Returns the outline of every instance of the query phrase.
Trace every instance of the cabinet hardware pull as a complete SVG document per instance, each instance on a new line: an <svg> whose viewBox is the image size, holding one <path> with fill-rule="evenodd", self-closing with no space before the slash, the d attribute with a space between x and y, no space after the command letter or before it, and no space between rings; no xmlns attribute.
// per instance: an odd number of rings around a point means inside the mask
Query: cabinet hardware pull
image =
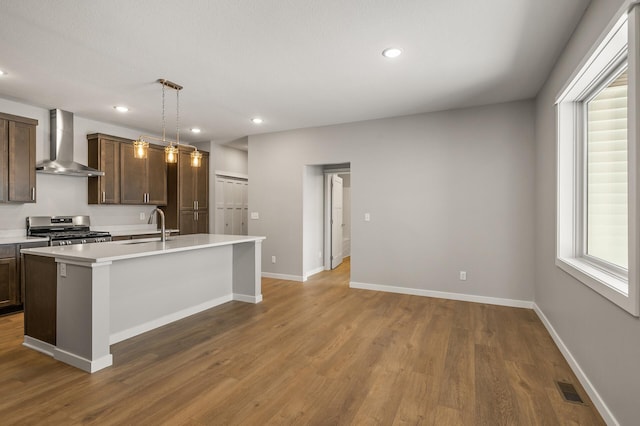
<svg viewBox="0 0 640 426"><path fill-rule="evenodd" d="M35 187L32 187L31 192L31 200L34 201L35 201Z"/></svg>
<svg viewBox="0 0 640 426"><path fill-rule="evenodd" d="M104 190L102 193L102 201L103 203L106 202L106 193Z"/></svg>
<svg viewBox="0 0 640 426"><path fill-rule="evenodd" d="M194 221L198 220L196 218L196 212L194 211L193 215Z"/></svg>
<svg viewBox="0 0 640 426"><path fill-rule="evenodd" d="M193 201L193 209L196 210L197 209L196 205L196 201Z"/></svg>

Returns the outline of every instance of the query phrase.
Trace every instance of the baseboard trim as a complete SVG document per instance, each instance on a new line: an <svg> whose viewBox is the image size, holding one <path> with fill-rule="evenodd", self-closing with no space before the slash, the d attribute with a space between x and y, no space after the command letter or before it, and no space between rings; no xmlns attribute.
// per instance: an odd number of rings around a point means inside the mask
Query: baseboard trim
<svg viewBox="0 0 640 426"><path fill-rule="evenodd" d="M23 342L23 346L27 347L31 349L42 353L51 357L55 356L54 355L54 351L56 350L56 346L50 344L26 335L25 334Z"/></svg>
<svg viewBox="0 0 640 426"><path fill-rule="evenodd" d="M274 273L262 272L262 277L276 279L293 281L304 282L304 278L303 276L299 276L286 274L280 274Z"/></svg>
<svg viewBox="0 0 640 426"><path fill-rule="evenodd" d="M540 308L534 303L533 308L566 360L572 370L580 382L607 425L620 425L614 416L595 388L570 351L549 320Z"/></svg>
<svg viewBox="0 0 640 426"><path fill-rule="evenodd" d="M261 294L257 296L255 296L240 294L234 293L233 296L233 300L243 302L256 304L262 302L263 298Z"/></svg>
<svg viewBox="0 0 640 426"><path fill-rule="evenodd" d="M324 271L324 266L320 266L310 271L303 276L303 282L307 281L307 279L314 275Z"/></svg>
<svg viewBox="0 0 640 426"><path fill-rule="evenodd" d="M490 297L457 293L445 292L429 290L374 284L355 282L350 282L350 288L387 292L437 298L462 301L488 304L512 307L532 309L534 304L532 301Z"/></svg>
<svg viewBox="0 0 640 426"><path fill-rule="evenodd" d="M106 355L96 360L89 360L79 356L60 349L56 348L53 355L55 359L80 369L88 373L92 373L110 366L113 364L113 359L111 354Z"/></svg>
<svg viewBox="0 0 640 426"><path fill-rule="evenodd" d="M179 311L139 325L111 334L109 340L109 344L114 344L143 333L168 324L206 310L230 301L234 300L233 294L229 294Z"/></svg>

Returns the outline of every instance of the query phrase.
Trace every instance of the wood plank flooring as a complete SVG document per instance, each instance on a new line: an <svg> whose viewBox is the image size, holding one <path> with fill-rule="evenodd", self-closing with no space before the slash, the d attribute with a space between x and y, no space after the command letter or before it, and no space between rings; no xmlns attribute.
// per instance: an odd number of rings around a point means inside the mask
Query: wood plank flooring
<svg viewBox="0 0 640 426"><path fill-rule="evenodd" d="M22 314L0 317L0 424L191 425L350 425L600 425L604 423L589 401L587 407L564 402L553 381L562 380L575 384L584 400L587 396L534 312L530 310L360 290L348 289L349 262L336 271L320 273L304 284L271 279L263 279L264 303L253 305L234 301L112 346L114 365L91 376L22 346Z"/></svg>

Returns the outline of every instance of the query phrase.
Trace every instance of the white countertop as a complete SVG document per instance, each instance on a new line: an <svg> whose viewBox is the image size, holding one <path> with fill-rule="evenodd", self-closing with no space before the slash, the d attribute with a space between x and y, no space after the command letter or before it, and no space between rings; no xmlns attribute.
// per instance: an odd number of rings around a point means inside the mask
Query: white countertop
<svg viewBox="0 0 640 426"><path fill-rule="evenodd" d="M34 237L29 237L25 235L21 236L0 236L0 245L7 244L19 244L23 243L42 242L48 242L49 240L48 238Z"/></svg>
<svg viewBox="0 0 640 426"><path fill-rule="evenodd" d="M15 244L37 242L47 242L49 238L35 237L27 237L25 229L9 229L7 230L0 230L0 245L7 244Z"/></svg>
<svg viewBox="0 0 640 426"><path fill-rule="evenodd" d="M84 263L99 263L178 252L249 242L263 241L266 237L209 234L194 234L169 237L165 243L161 242L159 237L140 240L130 240L99 243L83 244L26 249L21 250L22 253L31 254Z"/></svg>

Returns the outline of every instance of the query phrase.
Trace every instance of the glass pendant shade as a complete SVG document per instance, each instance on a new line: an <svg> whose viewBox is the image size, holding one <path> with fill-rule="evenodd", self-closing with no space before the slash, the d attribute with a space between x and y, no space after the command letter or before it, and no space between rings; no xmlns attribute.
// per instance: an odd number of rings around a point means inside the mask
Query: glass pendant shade
<svg viewBox="0 0 640 426"><path fill-rule="evenodd" d="M165 161L166 163L170 163L172 164L177 163L178 157L178 149L176 146L170 145L165 147Z"/></svg>
<svg viewBox="0 0 640 426"><path fill-rule="evenodd" d="M191 166L194 167L201 167L202 161L202 153L197 150L194 151L190 154L191 158Z"/></svg>
<svg viewBox="0 0 640 426"><path fill-rule="evenodd" d="M147 153L149 145L150 144L141 138L139 138L139 139L133 142L134 150L134 158L140 159L144 159L147 158Z"/></svg>

